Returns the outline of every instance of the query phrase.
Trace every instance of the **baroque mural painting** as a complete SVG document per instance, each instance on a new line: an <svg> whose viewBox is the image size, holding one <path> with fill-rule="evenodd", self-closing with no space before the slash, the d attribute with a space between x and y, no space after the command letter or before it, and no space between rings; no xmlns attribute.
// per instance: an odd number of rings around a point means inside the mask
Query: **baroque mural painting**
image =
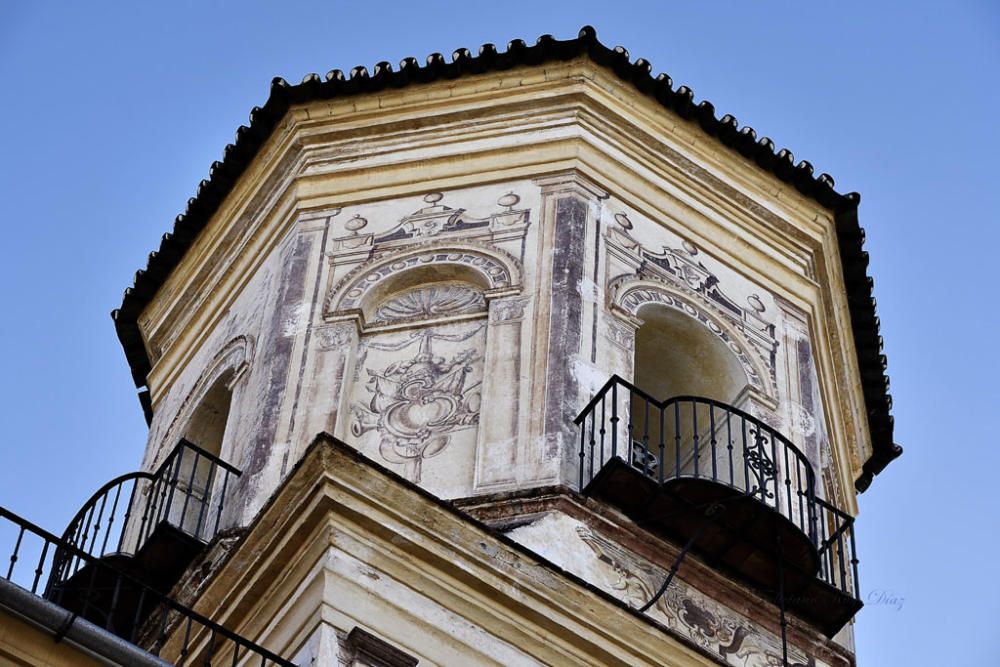
<svg viewBox="0 0 1000 667"><path fill-rule="evenodd" d="M783 663L780 639L761 632L758 626L742 618L678 579L674 579L663 595L647 613L668 627L735 667L781 667ZM576 531L580 539L592 550L607 572L610 591L632 607L641 608L655 593L667 575L667 571L635 556L612 541L584 526L577 526ZM807 657L794 647L789 646L789 667L821 667L813 657Z"/></svg>
<svg viewBox="0 0 1000 667"><path fill-rule="evenodd" d="M362 341L354 399L351 408L351 432L360 441L375 448L382 461L398 466L402 475L414 483L428 483L435 488L442 488L471 478L471 472L461 475L459 471L471 471L480 409L485 324L482 320L419 328L375 335ZM437 298L457 309L463 307L465 299L431 286L439 291ZM434 308L429 295L409 299L413 308ZM429 460L441 456L443 463L432 472L427 470Z"/></svg>

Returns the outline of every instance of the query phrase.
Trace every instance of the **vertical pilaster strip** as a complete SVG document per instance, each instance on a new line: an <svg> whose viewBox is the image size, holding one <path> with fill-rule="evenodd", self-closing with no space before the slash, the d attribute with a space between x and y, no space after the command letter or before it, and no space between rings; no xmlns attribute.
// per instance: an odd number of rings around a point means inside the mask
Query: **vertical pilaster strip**
<svg viewBox="0 0 1000 667"><path fill-rule="evenodd" d="M241 465L243 472L233 496L244 498L249 502L262 501L251 489L270 462L288 389L292 352L298 335L304 322L300 322L306 287L306 278L314 244L314 235L301 235L295 229L280 255L275 296L262 321L258 345L261 374L265 377L259 389L261 402L254 417L254 427L246 429L248 440ZM243 509L249 516L256 512L255 508L247 506Z"/></svg>
<svg viewBox="0 0 1000 667"><path fill-rule="evenodd" d="M526 302L525 298L517 296L490 301L485 353L482 400L486 409L481 412L476 447L474 490L483 491L513 485L518 481L525 457L521 453L523 438L518 438L519 412L521 385L521 344Z"/></svg>
<svg viewBox="0 0 1000 667"><path fill-rule="evenodd" d="M535 358L545 362L535 365L533 384L543 390L534 392L536 409L541 409L540 431L535 450L537 479L561 472L567 480L571 478L570 465L576 440L573 420L582 404L577 372L580 363L589 361L591 338L589 325L585 333L586 300L583 293L584 283L595 284L593 250L587 243L597 235L599 202L608 195L575 172L538 179L542 196L542 230L543 246L540 258L551 262L547 281L540 280L540 297L549 302L543 332L536 322L536 344L541 348ZM583 344L585 336L588 344L586 357ZM538 315L544 317L545 311L539 308Z"/></svg>

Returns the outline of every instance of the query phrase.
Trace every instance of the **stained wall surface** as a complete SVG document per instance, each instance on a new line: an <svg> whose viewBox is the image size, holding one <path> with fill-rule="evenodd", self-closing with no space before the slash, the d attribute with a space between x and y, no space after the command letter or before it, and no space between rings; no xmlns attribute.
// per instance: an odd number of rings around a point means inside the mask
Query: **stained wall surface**
<svg viewBox="0 0 1000 667"><path fill-rule="evenodd" d="M596 67L577 62L399 92L390 91L352 102L334 100L294 109L252 170L140 318L153 368L149 377L153 414L145 467L160 461L222 381L232 394L220 455L244 471L228 500L225 527L247 527L293 472L318 432L327 432L439 498L467 503L580 490L581 435L573 420L612 375L656 384L655 392L704 394L736 406L804 451L817 476L817 491L840 507L854 510L853 483L866 450L863 402L849 338L843 334L847 311L830 213L704 137ZM603 522L555 505L528 511L512 503L481 511L518 541L590 584L632 603L645 595L669 563L626 546L613 534L629 528L621 515ZM760 621L775 610L736 582L682 578L651 615L729 665L765 664L774 658L776 631ZM807 628L793 652L836 665L851 642L849 627L831 645Z"/></svg>

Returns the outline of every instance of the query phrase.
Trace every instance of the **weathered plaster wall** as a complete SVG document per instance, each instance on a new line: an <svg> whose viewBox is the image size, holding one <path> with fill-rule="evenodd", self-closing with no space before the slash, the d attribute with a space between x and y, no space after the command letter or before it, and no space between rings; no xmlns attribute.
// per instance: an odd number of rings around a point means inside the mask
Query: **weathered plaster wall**
<svg viewBox="0 0 1000 667"><path fill-rule="evenodd" d="M535 551L557 565L608 592L635 608L642 608L658 589L667 575L667 568L643 558L579 520L561 513L554 512L545 514L528 525L517 528L507 533L509 537ZM722 663L736 667L754 667L781 664L782 654L781 638L758 622L714 599L678 576L656 604L646 612L649 616L717 657ZM815 644L805 649L790 645L789 659L792 666L825 667L844 664L844 657L828 652L830 663L818 657ZM761 609L760 613L777 614L775 609Z"/></svg>
<svg viewBox="0 0 1000 667"><path fill-rule="evenodd" d="M850 345L841 334L844 309L830 216L675 118L586 63L494 78L469 79L348 102L337 100L294 109L253 169L142 319L156 365L149 378L155 411L145 465L151 468L177 440L204 392L224 375L234 396L221 456L244 470L226 524L246 526L287 478L318 431L332 432L381 464L444 499L577 484L579 437L572 420L611 374L634 378L635 336L646 308L662 308L689 319L730 353L747 382L739 403L807 452L835 504L851 508L850 480L864 446L856 377L839 359L850 358ZM751 633L742 614L687 585L664 601L657 618L732 665L765 664L773 658L774 633ZM634 602L663 567L632 559L634 582L624 582L607 555L568 517L555 515L511 534L543 552L554 534L562 536L550 558L588 581ZM396 594L372 584L360 597ZM329 552L337 568L347 562L338 551Z"/></svg>
<svg viewBox="0 0 1000 667"><path fill-rule="evenodd" d="M214 562L210 553L193 604L195 610L283 655L320 665L336 665L346 652L344 638L353 628L361 628L427 665L673 665L679 667L717 664L706 650L626 608L612 596L593 589L402 481L324 436L310 449L287 483L256 520L245 537ZM192 656L199 657L210 638L194 632L190 639ZM184 629L178 628L163 649L166 657L174 656Z"/></svg>

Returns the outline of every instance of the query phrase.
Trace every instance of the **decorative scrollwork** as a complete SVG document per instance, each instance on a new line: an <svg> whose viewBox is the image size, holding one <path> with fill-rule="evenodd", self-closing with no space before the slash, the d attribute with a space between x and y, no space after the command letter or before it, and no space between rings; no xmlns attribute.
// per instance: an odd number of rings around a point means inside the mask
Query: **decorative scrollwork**
<svg viewBox="0 0 1000 667"><path fill-rule="evenodd" d="M768 436L755 429L749 429L753 439L753 444L747 446L745 453L748 471L756 478L757 484L749 491L749 495L755 495L759 492L762 498L774 498L773 492L768 489L768 485L773 483L777 474L777 468L766 452L766 447L770 442Z"/></svg>

